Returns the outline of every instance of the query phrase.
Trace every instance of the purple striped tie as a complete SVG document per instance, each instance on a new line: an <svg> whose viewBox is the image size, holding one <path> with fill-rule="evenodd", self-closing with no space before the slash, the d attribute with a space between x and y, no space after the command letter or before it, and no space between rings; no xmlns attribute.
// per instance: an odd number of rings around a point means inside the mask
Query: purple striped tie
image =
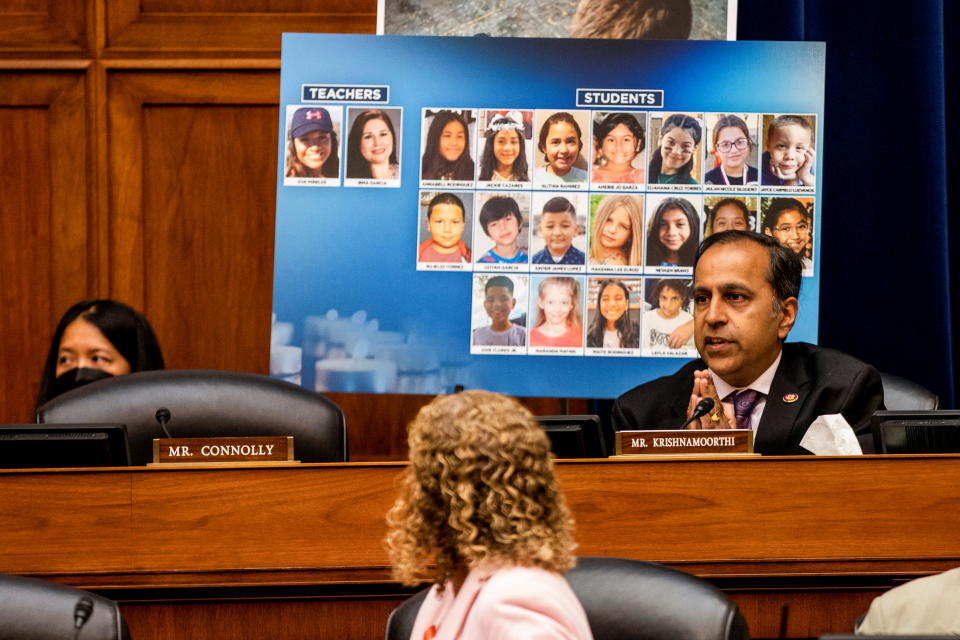
<svg viewBox="0 0 960 640"><path fill-rule="evenodd" d="M747 389L742 391L735 393L730 396L734 405L734 411L737 427L739 429L751 429L751 415L756 403L764 396L759 392L751 389Z"/></svg>

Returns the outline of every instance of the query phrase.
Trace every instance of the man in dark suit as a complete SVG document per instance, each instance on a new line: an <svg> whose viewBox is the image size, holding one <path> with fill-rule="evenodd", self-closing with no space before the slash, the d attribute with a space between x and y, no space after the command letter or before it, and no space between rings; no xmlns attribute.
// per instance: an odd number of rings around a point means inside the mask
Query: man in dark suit
<svg viewBox="0 0 960 640"><path fill-rule="evenodd" d="M709 236L699 247L695 262L693 295L695 344L702 358L683 366L677 373L651 381L624 393L613 403L613 424L618 430L679 429L703 398L713 398L714 409L691 423L690 429L752 428L755 433L755 451L762 454L787 455L810 453L799 444L810 425L820 416L833 416L831 422L845 421L858 435L868 433L871 413L883 407L882 384L877 370L843 353L805 343L783 343L797 318L802 266L799 256L770 237L748 231L728 231Z"/></svg>

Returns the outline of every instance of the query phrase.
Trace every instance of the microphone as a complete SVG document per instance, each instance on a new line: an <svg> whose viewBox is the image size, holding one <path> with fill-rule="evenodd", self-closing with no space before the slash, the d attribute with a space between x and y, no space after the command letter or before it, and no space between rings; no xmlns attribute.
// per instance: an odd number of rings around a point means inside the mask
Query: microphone
<svg viewBox="0 0 960 640"><path fill-rule="evenodd" d="M89 598L85 596L82 596L75 605L74 612L74 621L75 631L74 638L77 638L80 631L89 619L92 613L94 605L93 601Z"/></svg>
<svg viewBox="0 0 960 640"><path fill-rule="evenodd" d="M699 401L695 407L693 412L689 419L681 425L681 429L687 427L692 422L710 412L714 407L714 400L710 397L706 397Z"/></svg>
<svg viewBox="0 0 960 640"><path fill-rule="evenodd" d="M171 420L171 413L169 409L165 407L161 407L156 410L155 417L156 421L159 423L164 434L168 439L172 437L166 425Z"/></svg>

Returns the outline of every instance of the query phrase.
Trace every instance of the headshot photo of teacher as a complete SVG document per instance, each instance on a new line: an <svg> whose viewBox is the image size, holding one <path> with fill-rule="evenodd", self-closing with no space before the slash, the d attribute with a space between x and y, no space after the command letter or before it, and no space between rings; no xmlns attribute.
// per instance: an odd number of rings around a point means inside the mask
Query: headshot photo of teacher
<svg viewBox="0 0 960 640"><path fill-rule="evenodd" d="M768 455L799 455L812 453L800 444L814 420L828 415L832 429L851 429L858 436L868 436L872 412L884 408L882 383L877 370L844 353L805 342L785 342L798 317L802 265L799 255L772 237L751 231L730 230L713 234L700 244L695 260L693 289L694 341L700 357L673 373L626 391L614 402L612 421L617 430L677 429L693 415L694 409L703 397L714 400L713 410L691 423L693 429L753 429L755 452ZM870 449L869 438L860 438L861 444Z"/></svg>
<svg viewBox="0 0 960 640"><path fill-rule="evenodd" d="M113 376L164 368L164 360L154 331L143 315L125 304L109 299L79 301L65 312L56 327L44 365L36 406L39 407L56 396L86 384Z"/></svg>
<svg viewBox="0 0 960 640"><path fill-rule="evenodd" d="M339 174L339 139L329 110L319 107L305 107L295 110L290 126L286 157L286 177L316 177L337 178Z"/></svg>
<svg viewBox="0 0 960 640"><path fill-rule="evenodd" d="M398 149L399 143L393 121L387 111L378 109L361 110L353 119L347 141L347 178L359 179L395 180L399 178L400 172ZM356 112L351 108L351 117Z"/></svg>

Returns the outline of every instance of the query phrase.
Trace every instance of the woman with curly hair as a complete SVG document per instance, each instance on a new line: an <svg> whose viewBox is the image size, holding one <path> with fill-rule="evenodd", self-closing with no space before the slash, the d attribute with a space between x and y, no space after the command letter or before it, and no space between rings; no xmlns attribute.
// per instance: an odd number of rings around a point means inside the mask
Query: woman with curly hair
<svg viewBox="0 0 960 640"><path fill-rule="evenodd" d="M555 480L547 437L528 410L512 399L490 392L476 390L438 397L420 410L408 430L410 462L404 473L400 494L388 516L390 530L387 539L395 577L410 586L427 579L434 583L419 612L410 638L439 640L502 637L537 637L567 639L592 638L584 611L562 574L574 564L571 518Z"/></svg>

